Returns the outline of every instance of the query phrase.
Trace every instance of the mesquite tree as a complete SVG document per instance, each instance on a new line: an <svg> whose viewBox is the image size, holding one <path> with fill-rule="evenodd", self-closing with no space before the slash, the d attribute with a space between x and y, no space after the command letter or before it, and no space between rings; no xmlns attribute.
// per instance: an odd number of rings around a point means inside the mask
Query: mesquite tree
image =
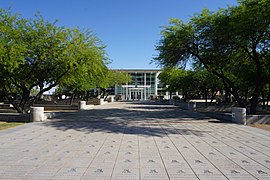
<svg viewBox="0 0 270 180"><path fill-rule="evenodd" d="M38 14L34 19L25 19L17 15L13 15L8 11L1 9L0 12L0 89L4 92L5 96L13 105L16 110L21 113L26 113L31 105L40 98L43 93L58 85L69 82L75 82L82 86L86 86L85 84L93 83L102 72L106 71L106 61L104 47L96 37L89 32L82 32L77 29L70 29L63 27L57 27L56 24L45 20ZM38 90L35 96L30 96L30 92L34 89Z"/></svg>
<svg viewBox="0 0 270 180"><path fill-rule="evenodd" d="M250 113L255 114L259 96L268 79L269 73L270 25L270 0L244 0L239 2L240 5L236 7L230 7L226 9L221 9L217 12L211 12L206 9L201 13L193 17L187 24L177 19L172 19L171 24L163 29L162 33L162 37L157 47L159 54L155 59L158 64L165 66L176 66L185 64L189 60L204 67L211 73L219 77L222 81L226 90L232 94L239 105L243 107L247 107L246 101L241 94L242 85L248 87L249 94L251 94Z"/></svg>

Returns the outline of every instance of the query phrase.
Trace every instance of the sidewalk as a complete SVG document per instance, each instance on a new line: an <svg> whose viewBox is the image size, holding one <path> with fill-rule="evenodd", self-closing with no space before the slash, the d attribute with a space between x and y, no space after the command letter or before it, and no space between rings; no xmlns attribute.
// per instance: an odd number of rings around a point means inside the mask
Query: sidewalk
<svg viewBox="0 0 270 180"><path fill-rule="evenodd" d="M128 103L113 103L100 106L91 110L83 111L41 123L32 123L4 131L0 131L0 179L90 179L192 179L270 179L270 132L241 125L227 123L219 123L214 119L210 119L202 114L185 111L169 105L159 105L151 103L142 103L130 102Z"/></svg>

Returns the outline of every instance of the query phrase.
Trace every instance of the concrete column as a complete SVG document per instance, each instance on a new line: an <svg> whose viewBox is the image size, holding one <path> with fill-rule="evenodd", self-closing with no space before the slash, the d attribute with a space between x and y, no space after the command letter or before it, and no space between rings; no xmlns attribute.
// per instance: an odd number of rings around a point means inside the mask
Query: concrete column
<svg viewBox="0 0 270 180"><path fill-rule="evenodd" d="M142 94L143 96L143 98L140 98L146 100L147 99L146 94L146 81L147 77L146 79L146 73L144 73L144 89L143 87L144 94Z"/></svg>
<svg viewBox="0 0 270 180"><path fill-rule="evenodd" d="M131 96L131 93L130 95L128 91L129 91L128 85L127 87L128 83L126 83L126 100L129 100L131 98L128 96Z"/></svg>
<svg viewBox="0 0 270 180"><path fill-rule="evenodd" d="M78 109L81 110L86 110L87 108L86 101L81 101L80 100Z"/></svg>
<svg viewBox="0 0 270 180"><path fill-rule="evenodd" d="M158 77L159 73L156 73L155 78L155 95L158 95L158 82L159 84L158 80L159 82ZM151 75L151 77L152 77L152 76Z"/></svg>
<svg viewBox="0 0 270 180"><path fill-rule="evenodd" d="M114 92L115 90L114 95L118 95L120 93L117 92L118 88L118 85L115 85L115 87ZM120 92L122 96L122 86L121 88L121 92Z"/></svg>
<svg viewBox="0 0 270 180"><path fill-rule="evenodd" d="M232 122L243 124L247 125L245 124L247 124L246 113L246 108L233 107L232 110Z"/></svg>
<svg viewBox="0 0 270 180"><path fill-rule="evenodd" d="M32 122L36 122L43 121L44 119L44 107L31 107L30 110L30 121Z"/></svg>

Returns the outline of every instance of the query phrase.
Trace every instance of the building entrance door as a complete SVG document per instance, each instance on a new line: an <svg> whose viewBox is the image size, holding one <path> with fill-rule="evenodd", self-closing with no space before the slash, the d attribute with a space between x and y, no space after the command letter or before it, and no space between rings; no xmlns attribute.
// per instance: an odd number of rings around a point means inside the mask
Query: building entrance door
<svg viewBox="0 0 270 180"><path fill-rule="evenodd" d="M143 98L143 90L139 88L134 89L136 88L131 88L129 92L129 99L132 100L142 100Z"/></svg>

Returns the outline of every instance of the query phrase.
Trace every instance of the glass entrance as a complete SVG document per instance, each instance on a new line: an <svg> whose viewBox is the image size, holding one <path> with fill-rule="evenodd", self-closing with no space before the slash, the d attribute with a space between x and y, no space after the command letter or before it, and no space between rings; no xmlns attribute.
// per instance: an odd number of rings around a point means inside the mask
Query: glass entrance
<svg viewBox="0 0 270 180"><path fill-rule="evenodd" d="M143 100L143 89L141 88L130 88L129 91L129 95L128 93L129 99L130 100Z"/></svg>

